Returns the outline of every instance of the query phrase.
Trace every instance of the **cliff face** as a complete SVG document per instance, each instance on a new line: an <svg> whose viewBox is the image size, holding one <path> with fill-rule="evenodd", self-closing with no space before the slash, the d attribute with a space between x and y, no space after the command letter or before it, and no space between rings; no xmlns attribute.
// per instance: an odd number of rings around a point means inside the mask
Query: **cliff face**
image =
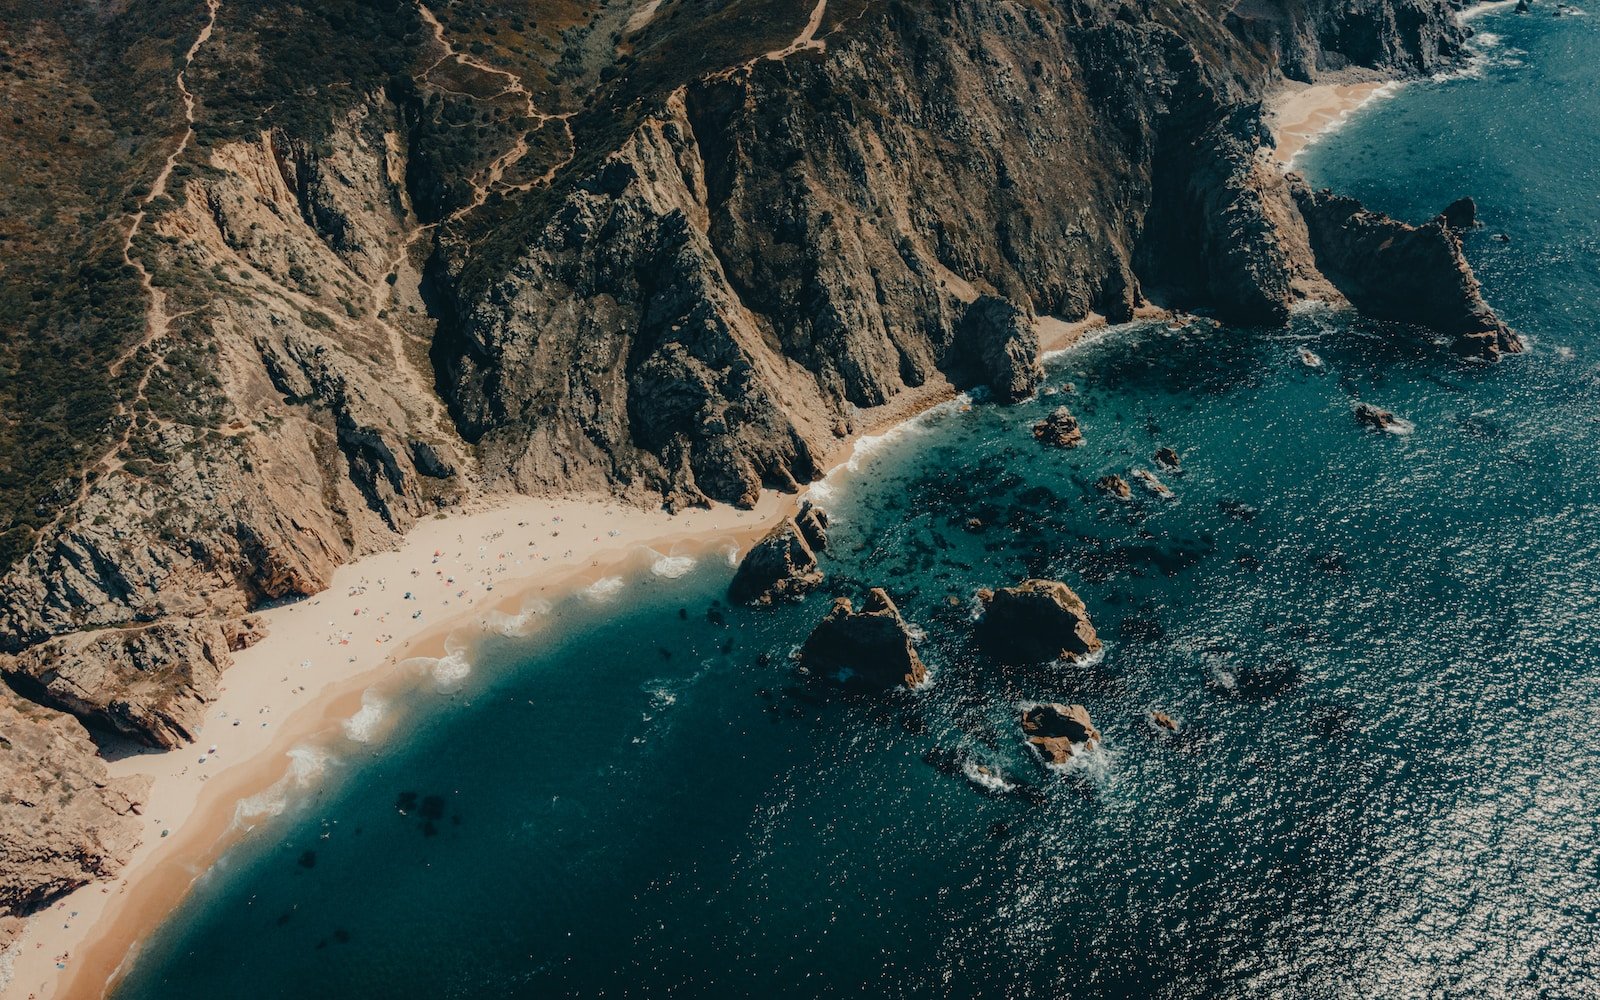
<svg viewBox="0 0 1600 1000"><path fill-rule="evenodd" d="M1380 301L1379 276L1355 275L1350 246L1364 246L1324 203L1298 199L1268 158L1258 102L1276 78L1356 65L1387 72L1426 71L1459 51L1463 35L1444 2L1409 0L1106 3L1102 0L833 0L810 11L766 0L604 6L587 14L530 1L515 14L472 1L429 9L399 0L268 5L142 0L126 9L71 1L48 13L0 2L0 39L24 39L33 75L0 80L32 102L84 74L78 108L96 103L95 175L81 185L95 224L68 244L96 268L55 279L15 251L49 244L50 214L27 215L33 241L0 240L0 274L29 289L26 325L44 355L0 355L14 386L45 378L60 357L99 379L63 409L93 422L35 419L33 396L4 394L0 460L30 476L0 533L14 559L0 578L0 674L15 692L141 743L169 748L191 740L222 672L254 633L242 616L265 600L317 593L340 563L391 543L419 517L485 491L601 489L654 501L753 503L760 490L805 482L866 409L928 384L989 385L1000 400L1026 397L1038 382L1036 316L1128 318L1141 302L1210 308L1239 323L1279 323L1302 297ZM1440 279L1448 316L1482 316L1475 284ZM43 117L26 119L29 164L59 143ZM0 914L69 884L52 874L27 894L0 895ZM1420 255L1456 266L1460 247L1427 235ZM71 296L140 307L112 322ZM139 36L144 23L180 25L181 44ZM123 107L127 79L167 99ZM0 881L34 878L4 856Z"/></svg>
<svg viewBox="0 0 1600 1000"><path fill-rule="evenodd" d="M71 889L119 871L138 842L139 825L136 816L147 785L139 780L111 780L82 726L71 718L21 700L0 687L0 832L0 952L18 927L14 917L28 913Z"/></svg>

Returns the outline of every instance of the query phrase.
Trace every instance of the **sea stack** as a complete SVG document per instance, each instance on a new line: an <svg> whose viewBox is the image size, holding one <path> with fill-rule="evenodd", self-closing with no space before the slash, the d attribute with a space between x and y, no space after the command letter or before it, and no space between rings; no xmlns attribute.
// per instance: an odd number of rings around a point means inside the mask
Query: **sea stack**
<svg viewBox="0 0 1600 1000"><path fill-rule="evenodd" d="M807 504L797 518L787 519L773 528L755 544L742 560L728 591L729 600L737 604L769 604L785 600L798 600L823 581L824 575L818 566L816 551L826 547L826 515L819 509Z"/></svg>
<svg viewBox="0 0 1600 1000"><path fill-rule="evenodd" d="M1021 725L1029 744L1048 764L1059 766L1069 763L1073 758L1096 748L1101 740L1101 735L1084 706L1077 704L1043 703L1023 707Z"/></svg>
<svg viewBox="0 0 1600 1000"><path fill-rule="evenodd" d="M816 675L837 680L846 686L882 690L901 685L914 687L926 680L927 672L912 643L910 630L893 601L881 587L869 592L861 611L856 612L848 598L837 598L826 617L817 625L802 647L799 657L802 665Z"/></svg>
<svg viewBox="0 0 1600 1000"><path fill-rule="evenodd" d="M1083 601L1065 584L1054 580L1028 579L1014 587L978 593L983 609L978 626L978 638L984 649L998 660L1013 663L1038 663L1055 660L1075 662L1093 655L1102 648Z"/></svg>

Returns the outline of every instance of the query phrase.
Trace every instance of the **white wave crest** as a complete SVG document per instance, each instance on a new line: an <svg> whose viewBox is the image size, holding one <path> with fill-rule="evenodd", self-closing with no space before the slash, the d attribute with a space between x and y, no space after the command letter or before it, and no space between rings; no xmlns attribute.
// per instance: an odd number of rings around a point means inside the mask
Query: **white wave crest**
<svg viewBox="0 0 1600 1000"><path fill-rule="evenodd" d="M524 603L518 613L512 614L491 610L484 617L485 628L510 638L524 637L531 632L534 621L551 610L551 605L543 599L533 598Z"/></svg>
<svg viewBox="0 0 1600 1000"><path fill-rule="evenodd" d="M430 670L436 684L442 689L453 688L460 685L472 672L472 665L463 648L448 651L446 655L433 661Z"/></svg>
<svg viewBox="0 0 1600 1000"><path fill-rule="evenodd" d="M652 563L651 570L654 575L667 579L677 579L682 577L692 570L696 564L696 560L687 556L678 556L662 555Z"/></svg>
<svg viewBox="0 0 1600 1000"><path fill-rule="evenodd" d="M346 738L357 743L366 744L373 741L386 714L387 704L370 691L363 695L361 707L354 715L344 721L343 726Z"/></svg>
<svg viewBox="0 0 1600 1000"><path fill-rule="evenodd" d="M1000 772L971 760L965 760L961 766L962 773L969 781L983 789L996 793L1005 793L1015 790L1015 784L1006 780Z"/></svg>
<svg viewBox="0 0 1600 1000"><path fill-rule="evenodd" d="M599 579L586 588L582 592L588 599L599 601L608 600L616 596L624 588L624 581L621 577L612 576Z"/></svg>
<svg viewBox="0 0 1600 1000"><path fill-rule="evenodd" d="M234 824L244 824L253 819L279 816L286 810L293 792L311 787L318 782L334 759L333 755L327 749L306 745L297 745L287 752L290 762L288 773L266 790L238 801L234 811Z"/></svg>

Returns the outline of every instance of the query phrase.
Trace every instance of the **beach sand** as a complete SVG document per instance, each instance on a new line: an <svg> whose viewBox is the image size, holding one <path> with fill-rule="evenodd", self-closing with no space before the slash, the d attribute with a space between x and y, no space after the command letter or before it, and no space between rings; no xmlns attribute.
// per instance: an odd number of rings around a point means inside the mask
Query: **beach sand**
<svg viewBox="0 0 1600 1000"><path fill-rule="evenodd" d="M1372 101L1393 92L1398 83L1373 81L1308 84L1289 81L1275 92L1268 103L1267 117L1277 143L1275 157L1284 169L1291 169L1297 156L1310 144L1325 134L1337 129L1357 110Z"/></svg>
<svg viewBox="0 0 1600 1000"><path fill-rule="evenodd" d="M260 612L269 630L265 639L237 655L192 747L166 752L138 752L109 762L112 776L147 774L154 781L142 812L144 839L117 879L85 885L34 916L6 954L13 977L0 991L3 1000L43 1000L100 996L144 937L181 904L190 887L238 837L282 808L288 798L314 788L329 749L344 751L381 736L382 721L366 705L371 693L439 682L454 662L437 661L488 631L505 633L524 607L537 600L554 601L606 577L644 570L660 556L721 557L731 545L742 551L807 494L794 495L766 491L752 511L720 506L668 514L601 496L485 499L416 524L394 550L373 554L340 568L322 594ZM831 471L855 467L855 455L877 447L910 419L960 395L950 382L934 378L881 407L856 411L854 435L842 440L822 464ZM1075 323L1041 316L1037 328L1044 352L1059 352L1107 323L1092 315Z"/></svg>

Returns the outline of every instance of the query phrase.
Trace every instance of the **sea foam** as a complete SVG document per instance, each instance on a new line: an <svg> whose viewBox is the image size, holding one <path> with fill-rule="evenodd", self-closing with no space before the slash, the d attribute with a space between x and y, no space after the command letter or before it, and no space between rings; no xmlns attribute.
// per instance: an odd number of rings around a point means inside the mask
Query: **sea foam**
<svg viewBox="0 0 1600 1000"><path fill-rule="evenodd" d="M654 575L668 579L677 579L683 577L695 567L697 561L687 556L659 555L652 564L651 570Z"/></svg>
<svg viewBox="0 0 1600 1000"><path fill-rule="evenodd" d="M366 744L372 742L376 737L378 729L386 715L387 704L381 699L370 691L363 695L361 708L352 716L344 721L343 728L347 739L357 743Z"/></svg>

